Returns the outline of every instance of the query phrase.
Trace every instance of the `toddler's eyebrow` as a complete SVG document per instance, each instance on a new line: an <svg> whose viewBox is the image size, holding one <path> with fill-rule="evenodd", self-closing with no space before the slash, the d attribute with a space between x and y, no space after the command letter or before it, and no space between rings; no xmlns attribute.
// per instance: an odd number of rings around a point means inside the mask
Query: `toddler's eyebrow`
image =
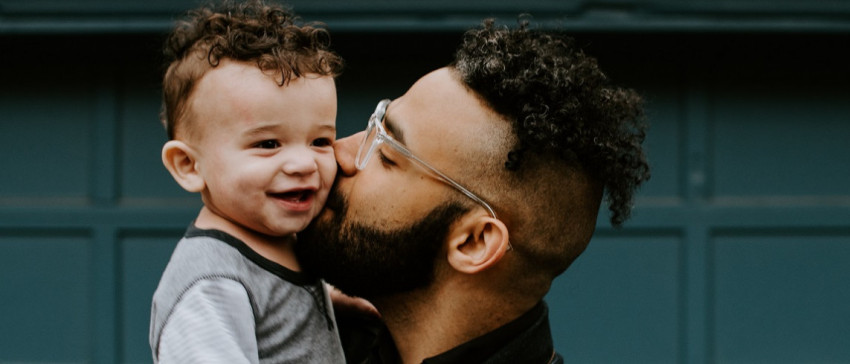
<svg viewBox="0 0 850 364"><path fill-rule="evenodd" d="M279 128L279 126L275 124L270 124L266 125L261 125L248 130L243 134L250 135L255 135L273 131L278 128Z"/></svg>
<svg viewBox="0 0 850 364"><path fill-rule="evenodd" d="M324 124L319 126L319 129L327 129L334 132L334 133L336 132L336 128L335 124Z"/></svg>

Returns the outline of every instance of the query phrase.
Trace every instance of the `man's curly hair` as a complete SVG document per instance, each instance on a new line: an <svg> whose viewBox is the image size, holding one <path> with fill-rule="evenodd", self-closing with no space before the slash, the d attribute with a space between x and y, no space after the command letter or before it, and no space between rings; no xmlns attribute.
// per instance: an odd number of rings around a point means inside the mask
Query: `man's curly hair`
<svg viewBox="0 0 850 364"><path fill-rule="evenodd" d="M161 117L169 139L174 139L178 129L185 129L182 119L185 115L188 99L195 85L208 70L217 66L224 59L255 63L260 69L278 77L279 85L284 86L290 80L309 73L335 77L341 73L343 60L329 49L330 39L328 31L314 24L300 25L296 23L300 20L289 9L277 4L267 3L261 0L253 0L241 3L225 0L224 2L191 10L176 26L165 42L164 53L164 64L166 68L163 83L163 111Z"/></svg>
<svg viewBox="0 0 850 364"><path fill-rule="evenodd" d="M531 30L527 21L521 21L518 29L513 30L495 25L491 18L479 28L467 31L451 66L458 70L461 80L481 97L491 109L510 120L518 141L506 158L505 167L510 170L520 170L526 154L553 155L571 164L576 162L596 180L604 186L611 214L610 219L613 226L619 226L629 217L634 192L641 183L649 178L649 168L641 145L645 137L641 96L632 90L612 86L593 58L585 54L575 44L573 39L551 32Z"/></svg>

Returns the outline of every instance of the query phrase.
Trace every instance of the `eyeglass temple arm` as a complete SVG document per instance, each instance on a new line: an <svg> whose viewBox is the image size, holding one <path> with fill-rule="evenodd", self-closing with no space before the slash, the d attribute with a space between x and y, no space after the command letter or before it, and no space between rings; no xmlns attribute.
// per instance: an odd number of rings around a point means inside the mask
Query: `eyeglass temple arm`
<svg viewBox="0 0 850 364"><path fill-rule="evenodd" d="M489 204L455 181L430 165L426 162L418 158L403 145L390 138L384 138L389 143L390 143L407 157L415 161L419 164L438 176L443 180L451 185L468 197L481 205L491 214L493 218L497 218L495 211L491 208Z"/></svg>

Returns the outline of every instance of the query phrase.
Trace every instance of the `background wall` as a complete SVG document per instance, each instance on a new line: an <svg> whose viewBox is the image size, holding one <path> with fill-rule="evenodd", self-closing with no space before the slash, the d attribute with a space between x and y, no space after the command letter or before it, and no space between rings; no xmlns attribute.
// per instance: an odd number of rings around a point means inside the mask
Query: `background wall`
<svg viewBox="0 0 850 364"><path fill-rule="evenodd" d="M601 64L615 82L635 88L646 96L652 129L646 142L654 176L641 192L632 219L620 230L610 229L603 211L596 236L585 254L554 284L548 297L557 349L571 362L727 363L850 362L850 145L850 54L850 3L843 1L687 1L683 0L487 1L290 1L306 20L323 20L331 30L335 49L347 59L347 70L339 80L339 137L360 131L378 99L400 96L419 76L448 62L463 30L492 15L512 24L519 12L531 12L538 27L562 29L574 35ZM159 150L166 137L158 123L160 44L175 15L196 5L195 1L0 0L0 325L0 362L150 363L147 338L150 298L174 245L200 206L196 196L182 192L159 163Z"/></svg>

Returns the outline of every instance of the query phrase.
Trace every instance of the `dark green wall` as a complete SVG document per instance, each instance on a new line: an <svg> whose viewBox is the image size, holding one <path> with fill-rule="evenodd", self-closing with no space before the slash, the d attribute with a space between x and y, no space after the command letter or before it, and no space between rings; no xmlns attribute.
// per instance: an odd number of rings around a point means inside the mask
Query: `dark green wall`
<svg viewBox="0 0 850 364"><path fill-rule="evenodd" d="M597 234L586 253L554 284L548 297L557 349L571 362L764 362L850 362L850 168L850 57L845 50L850 41L850 6L844 1L681 1L491 2L340 1L293 2L307 20L327 20L335 46L349 64L338 82L340 137L360 130L378 99L399 96L419 76L448 62L462 30L488 14L510 19L519 11L536 10L538 25L570 30L616 82L634 87L646 95L652 128L647 141L654 176L641 192L632 219L622 230L611 229L601 214ZM198 197L182 192L159 163L159 150L166 136L159 125L159 44L172 16L193 2L35 1L0 0L0 251L0 362L62 362L123 363L150 362L147 337L150 297L173 246L199 207Z"/></svg>

